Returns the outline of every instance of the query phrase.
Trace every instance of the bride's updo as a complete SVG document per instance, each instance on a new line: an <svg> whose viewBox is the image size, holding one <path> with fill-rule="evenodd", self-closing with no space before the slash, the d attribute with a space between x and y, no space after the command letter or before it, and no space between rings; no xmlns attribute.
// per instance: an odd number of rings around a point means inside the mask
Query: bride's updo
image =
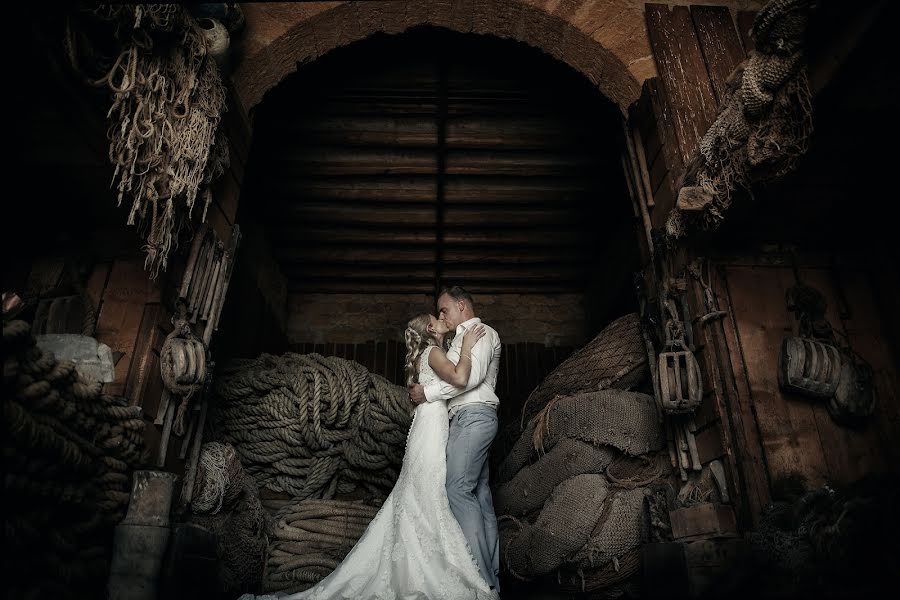
<svg viewBox="0 0 900 600"><path fill-rule="evenodd" d="M411 319L408 323L404 334L407 350L405 368L406 382L408 386L417 383L419 371L418 367L419 359L422 353L428 346L437 345L437 340L427 329L431 321L431 317L428 313L423 313Z"/></svg>

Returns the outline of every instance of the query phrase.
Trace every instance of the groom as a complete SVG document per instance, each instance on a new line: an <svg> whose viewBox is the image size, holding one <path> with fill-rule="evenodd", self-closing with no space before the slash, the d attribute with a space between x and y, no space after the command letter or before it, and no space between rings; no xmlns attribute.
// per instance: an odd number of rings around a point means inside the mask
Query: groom
<svg viewBox="0 0 900 600"><path fill-rule="evenodd" d="M427 401L448 400L450 424L447 448L447 467L446 488L450 506L476 559L482 575L492 588L499 591L499 545L498 528L488 481L488 458L490 446L498 431L497 407L500 401L494 391L497 380L501 347L499 336L495 330L485 324L486 335L472 349L470 378L464 389L442 381L424 386L417 384L409 387L410 399L417 404ZM441 291L438 297L439 318L451 328L455 328L455 336L446 357L455 363L459 361L463 334L467 329L482 322L475 315L473 297L461 287L455 286Z"/></svg>

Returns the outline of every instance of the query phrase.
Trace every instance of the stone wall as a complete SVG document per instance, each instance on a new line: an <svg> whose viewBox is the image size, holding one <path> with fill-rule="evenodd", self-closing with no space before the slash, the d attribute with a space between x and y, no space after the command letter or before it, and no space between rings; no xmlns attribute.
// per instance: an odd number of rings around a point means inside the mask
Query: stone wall
<svg viewBox="0 0 900 600"><path fill-rule="evenodd" d="M340 294L294 294L288 295L287 337L290 344L305 343L359 343L369 341L402 340L402 332L409 318L422 312L434 312L431 295L374 294L368 295ZM586 342L592 332L586 331L588 325L585 296L577 294L541 295L503 294L499 295L475 297L477 315L499 332L503 343L534 342L550 346L579 346Z"/></svg>

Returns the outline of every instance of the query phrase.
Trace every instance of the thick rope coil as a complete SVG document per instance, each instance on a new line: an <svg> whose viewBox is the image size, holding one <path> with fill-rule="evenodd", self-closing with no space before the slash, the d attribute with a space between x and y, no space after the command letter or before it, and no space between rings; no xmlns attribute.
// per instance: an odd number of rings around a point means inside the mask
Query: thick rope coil
<svg viewBox="0 0 900 600"><path fill-rule="evenodd" d="M78 374L71 362L59 361L36 345L28 324L21 321L4 322L3 340L4 366L2 411L4 468L5 501L13 510L7 522L6 531L29 561L10 571L8 587L17 591L14 597L101 597L102 582L106 580L113 526L124 516L130 494L130 471L138 464L143 448L143 426L140 407L128 407L124 398L101 395L101 385ZM57 594L52 591L60 587L65 591Z"/></svg>
<svg viewBox="0 0 900 600"><path fill-rule="evenodd" d="M246 470L260 486L276 491L285 491L299 498L332 498L336 495L350 493L357 485L382 497L390 490L399 470L411 417L405 389L391 384L352 361L315 354L299 355L290 353L280 357L265 355L251 361L237 361L224 367L216 382L216 392L220 400L212 416L213 429L220 432L222 440L234 446Z"/></svg>

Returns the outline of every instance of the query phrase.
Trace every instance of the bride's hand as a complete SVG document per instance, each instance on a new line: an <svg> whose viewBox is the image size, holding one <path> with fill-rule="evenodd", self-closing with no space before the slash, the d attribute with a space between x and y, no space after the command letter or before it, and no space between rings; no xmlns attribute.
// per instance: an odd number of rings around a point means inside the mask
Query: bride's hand
<svg viewBox="0 0 900 600"><path fill-rule="evenodd" d="M460 354L465 354L470 353L475 344L486 334L486 330L482 324L479 324L465 331Z"/></svg>

